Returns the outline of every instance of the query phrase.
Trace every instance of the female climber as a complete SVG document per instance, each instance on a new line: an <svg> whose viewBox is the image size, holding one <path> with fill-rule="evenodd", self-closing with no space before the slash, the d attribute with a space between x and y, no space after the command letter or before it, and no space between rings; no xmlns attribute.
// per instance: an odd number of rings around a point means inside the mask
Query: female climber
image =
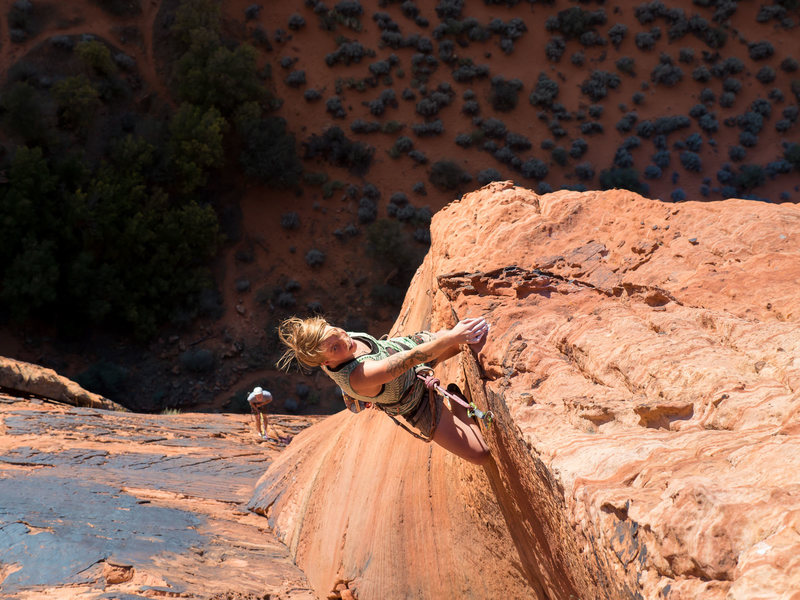
<svg viewBox="0 0 800 600"><path fill-rule="evenodd" d="M422 433L416 437L431 441L462 458L476 464L483 464L488 460L489 450L478 427L467 415L467 410L458 404L451 404L451 410L444 410L443 398L438 394L429 393L417 372L458 354L461 344L467 344L477 351L484 345L489 325L483 318L462 319L455 327L434 333L423 331L409 336L380 340L365 333L347 332L331 325L321 316L303 319L292 317L281 323L278 333L287 349L278 362L278 368L287 369L295 359L307 367L319 366L341 389L349 408L364 403L384 411L393 418L399 416Z"/></svg>

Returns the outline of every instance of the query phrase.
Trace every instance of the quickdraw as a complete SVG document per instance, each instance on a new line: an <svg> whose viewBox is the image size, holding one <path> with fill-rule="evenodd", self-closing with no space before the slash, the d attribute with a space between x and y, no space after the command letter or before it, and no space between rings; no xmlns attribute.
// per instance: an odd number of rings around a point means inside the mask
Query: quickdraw
<svg viewBox="0 0 800 600"><path fill-rule="evenodd" d="M482 411L473 401L468 403L463 399L440 386L440 380L434 376L433 372L430 368L422 369L417 372L417 377L425 383L426 387L430 390L435 390L446 398L457 403L466 408L468 417L475 417L483 421L487 426L491 426L494 419L493 411Z"/></svg>

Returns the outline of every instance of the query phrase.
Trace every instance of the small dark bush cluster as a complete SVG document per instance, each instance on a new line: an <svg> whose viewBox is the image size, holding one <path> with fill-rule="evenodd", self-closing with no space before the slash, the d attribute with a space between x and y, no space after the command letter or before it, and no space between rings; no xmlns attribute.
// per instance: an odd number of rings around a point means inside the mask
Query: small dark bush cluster
<svg viewBox="0 0 800 600"><path fill-rule="evenodd" d="M418 164L424 164L428 162L427 156L422 152L418 150L413 150L408 153L408 156Z"/></svg>
<svg viewBox="0 0 800 600"><path fill-rule="evenodd" d="M532 146L532 144L528 138L521 134L510 132L508 132L505 138L506 146L516 151L522 151L529 150Z"/></svg>
<svg viewBox="0 0 800 600"><path fill-rule="evenodd" d="M541 107L551 107L559 92L559 88L558 84L555 80L551 79L542 71L538 78L537 83L529 98L531 105Z"/></svg>
<svg viewBox="0 0 800 600"><path fill-rule="evenodd" d="M304 18L300 14L294 13L289 17L288 22L288 26L291 31L296 31L304 27L306 23Z"/></svg>
<svg viewBox="0 0 800 600"><path fill-rule="evenodd" d="M549 169L546 163L536 158L531 158L522 163L519 169L520 172L525 178L542 180L548 175Z"/></svg>
<svg viewBox="0 0 800 600"><path fill-rule="evenodd" d="M651 79L654 83L664 85L668 87L672 87L681 81L683 77L683 70L678 66L673 64L669 56L662 54L659 64L655 67L651 73Z"/></svg>
<svg viewBox="0 0 800 600"><path fill-rule="evenodd" d="M500 172L495 169L491 168L487 168L478 172L476 179L479 184L485 185L494 181L501 181L505 179Z"/></svg>
<svg viewBox="0 0 800 600"><path fill-rule="evenodd" d="M546 45L545 49L546 57L553 62L558 62L563 55L566 49L566 43L563 37L559 36L554 36Z"/></svg>
<svg viewBox="0 0 800 600"><path fill-rule="evenodd" d="M759 42L755 42L748 44L748 54L752 60L763 60L771 57L774 53L774 47L769 41L761 41Z"/></svg>
<svg viewBox="0 0 800 600"><path fill-rule="evenodd" d="M416 112L422 116L428 118L436 116L442 108L448 106L455 95L452 89L447 85L440 85L438 89L426 97L419 101L416 106Z"/></svg>
<svg viewBox="0 0 800 600"><path fill-rule="evenodd" d="M605 98L608 92L608 88L615 89L620 85L620 79L618 75L600 70L593 70L588 78L581 83L581 92L590 97L592 101L597 101Z"/></svg>
<svg viewBox="0 0 800 600"><path fill-rule="evenodd" d="M623 133L626 133L632 130L638 119L638 113L633 111L626 114L617 122L616 127L617 130Z"/></svg>
<svg viewBox="0 0 800 600"><path fill-rule="evenodd" d="M490 102L495 110L501 112L508 112L514 109L517 105L519 92L522 90L523 84L519 79L514 79L506 80L500 76L494 76L491 81Z"/></svg>
<svg viewBox="0 0 800 600"><path fill-rule="evenodd" d="M594 121L588 121L581 124L580 128L580 132L585 135L600 134L604 133L604 129L601 123Z"/></svg>
<svg viewBox="0 0 800 600"><path fill-rule="evenodd" d="M312 248L306 253L305 258L306 263L311 267L317 267L322 265L325 261L326 256L324 252L320 250Z"/></svg>
<svg viewBox="0 0 800 600"><path fill-rule="evenodd" d="M309 102L312 102L320 100L322 96L320 92L315 89L310 88L305 90L304 95L304 99Z"/></svg>
<svg viewBox="0 0 800 600"><path fill-rule="evenodd" d="M281 215L280 224L282 228L289 230L294 230L299 229L300 225L300 220L299 216L297 212L292 211Z"/></svg>
<svg viewBox="0 0 800 600"><path fill-rule="evenodd" d="M413 132L420 137L427 137L441 135L444 131L444 126L441 119L436 119L436 120L424 123L416 123L411 126Z"/></svg>
<svg viewBox="0 0 800 600"><path fill-rule="evenodd" d="M287 76L286 80L286 84L292 87L298 87L302 86L306 84L306 75L304 70L294 70Z"/></svg>
<svg viewBox="0 0 800 600"><path fill-rule="evenodd" d="M644 51L652 50L660 37L661 33L659 27L654 27L650 32L640 32L635 35L635 43L638 49Z"/></svg>
<svg viewBox="0 0 800 600"><path fill-rule="evenodd" d="M560 11L557 15L549 17L545 22L545 26L548 31L552 32L559 31L566 39L580 39L585 33L592 32L598 25L603 25L608 21L604 9L599 9L596 11L586 11L579 7L576 6Z"/></svg>
<svg viewBox="0 0 800 600"><path fill-rule="evenodd" d="M633 58L627 56L623 56L616 61L615 64L618 70L622 72L631 76L635 76L635 62Z"/></svg>
<svg viewBox="0 0 800 600"><path fill-rule="evenodd" d="M476 79L480 79L488 77L490 71L488 65L475 65L470 61L460 65L452 71L452 76L454 80L460 83L470 82Z"/></svg>
<svg viewBox="0 0 800 600"><path fill-rule="evenodd" d="M375 149L360 142L354 142L348 139L339 127L330 127L321 135L314 134L303 144L305 149L304 158L309 158L321 157L331 164L349 169L353 174L362 175L369 170Z"/></svg>
<svg viewBox="0 0 800 600"><path fill-rule="evenodd" d="M628 29L626 25L619 23L617 23L609 29L607 34L608 38L614 46L615 48L619 48L620 45L626 36Z"/></svg>
<svg viewBox="0 0 800 600"><path fill-rule="evenodd" d="M702 162L698 154L687 150L680 153L680 162L688 171L699 172L702 170Z"/></svg>
<svg viewBox="0 0 800 600"><path fill-rule="evenodd" d="M347 115L343 105L342 106L341 98L337 96L333 96L326 101L326 110L333 118L337 118L344 119Z"/></svg>
<svg viewBox="0 0 800 600"><path fill-rule="evenodd" d="M353 133L362 134L367 134L376 132L381 130L381 125L378 121L373 121L369 122L359 118L357 118L351 123L350 128Z"/></svg>
<svg viewBox="0 0 800 600"><path fill-rule="evenodd" d="M357 41L343 41L335 51L326 55L325 61L328 66L333 66L339 63L343 63L346 65L353 63L360 63L363 58L367 56L375 56L375 51L366 48Z"/></svg>
<svg viewBox="0 0 800 600"><path fill-rule="evenodd" d="M644 195L648 193L648 186L639 181L639 176L638 171L632 168L614 168L601 171L599 178L601 189L626 189Z"/></svg>
<svg viewBox="0 0 800 600"><path fill-rule="evenodd" d="M494 118L489 118L481 121L479 125L486 137L496 139L504 138L507 132L507 129L505 125L501 120Z"/></svg>
<svg viewBox="0 0 800 600"><path fill-rule="evenodd" d="M429 181L436 187L445 191L451 191L459 189L463 185L469 183L473 178L455 162L450 160L440 160L433 164L429 176Z"/></svg>

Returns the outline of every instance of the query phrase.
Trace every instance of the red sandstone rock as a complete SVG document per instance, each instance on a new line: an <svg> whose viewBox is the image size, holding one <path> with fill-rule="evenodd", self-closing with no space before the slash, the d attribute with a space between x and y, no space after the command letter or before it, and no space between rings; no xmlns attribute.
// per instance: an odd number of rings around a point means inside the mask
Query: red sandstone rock
<svg viewBox="0 0 800 600"><path fill-rule="evenodd" d="M6 600L182 597L200 600L252 600L268 597L283 600L310 600L314 597L302 572L290 561L286 548L267 531L263 519L243 509L257 477L279 450L256 439L247 415L196 414L148 415L67 406L59 403L19 399L0 393L0 597ZM270 424L285 436L295 432L314 418L275 416Z"/></svg>
<svg viewBox="0 0 800 600"><path fill-rule="evenodd" d="M117 403L86 390L72 380L59 375L55 371L36 365L0 356L0 388L41 398L54 400L75 406L98 408L123 411L127 409Z"/></svg>
<svg viewBox="0 0 800 600"><path fill-rule="evenodd" d="M250 504L287 544L319 596L325 597L343 579L357 598L624 598L711 599L796 598L800 583L800 261L800 207L747 201L660 203L623 190L541 195L496 182L449 205L432 220L432 248L413 282L394 330L438 329L466 316L485 315L491 324L490 338L476 361L466 353L439 368L442 379L459 381L471 397L498 417L486 435L496 463L484 471L409 436L378 412L340 413L303 432L266 472Z"/></svg>

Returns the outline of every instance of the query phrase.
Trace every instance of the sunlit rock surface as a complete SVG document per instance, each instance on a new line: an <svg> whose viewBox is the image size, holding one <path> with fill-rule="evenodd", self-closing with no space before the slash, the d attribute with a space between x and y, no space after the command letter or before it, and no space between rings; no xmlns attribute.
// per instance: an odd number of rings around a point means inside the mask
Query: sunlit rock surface
<svg viewBox="0 0 800 600"><path fill-rule="evenodd" d="M264 519L245 510L244 502L250 497L254 483L280 448L256 442L245 415L146 415L69 406L63 404L0 394L0 595L4 600L181 598L254 600L266 597L288 600L315 598L302 572L291 562L285 547L268 532ZM276 428L288 436L305 426L307 420L297 417L272 417Z"/></svg>
<svg viewBox="0 0 800 600"><path fill-rule="evenodd" d="M497 423L486 433L495 461L484 471L409 436L380 413L339 414L303 432L266 472L250 504L286 543L318 595L352 594L360 598L403 597L627 598L708 599L796 598L800 581L800 208L749 201L662 203L626 191L534 193L499 181L450 204L432 220L432 248L413 282L394 330L440 329L466 316L485 315L491 324L490 339L478 357L466 353L439 368L441 379L458 381L479 404L494 411Z"/></svg>

